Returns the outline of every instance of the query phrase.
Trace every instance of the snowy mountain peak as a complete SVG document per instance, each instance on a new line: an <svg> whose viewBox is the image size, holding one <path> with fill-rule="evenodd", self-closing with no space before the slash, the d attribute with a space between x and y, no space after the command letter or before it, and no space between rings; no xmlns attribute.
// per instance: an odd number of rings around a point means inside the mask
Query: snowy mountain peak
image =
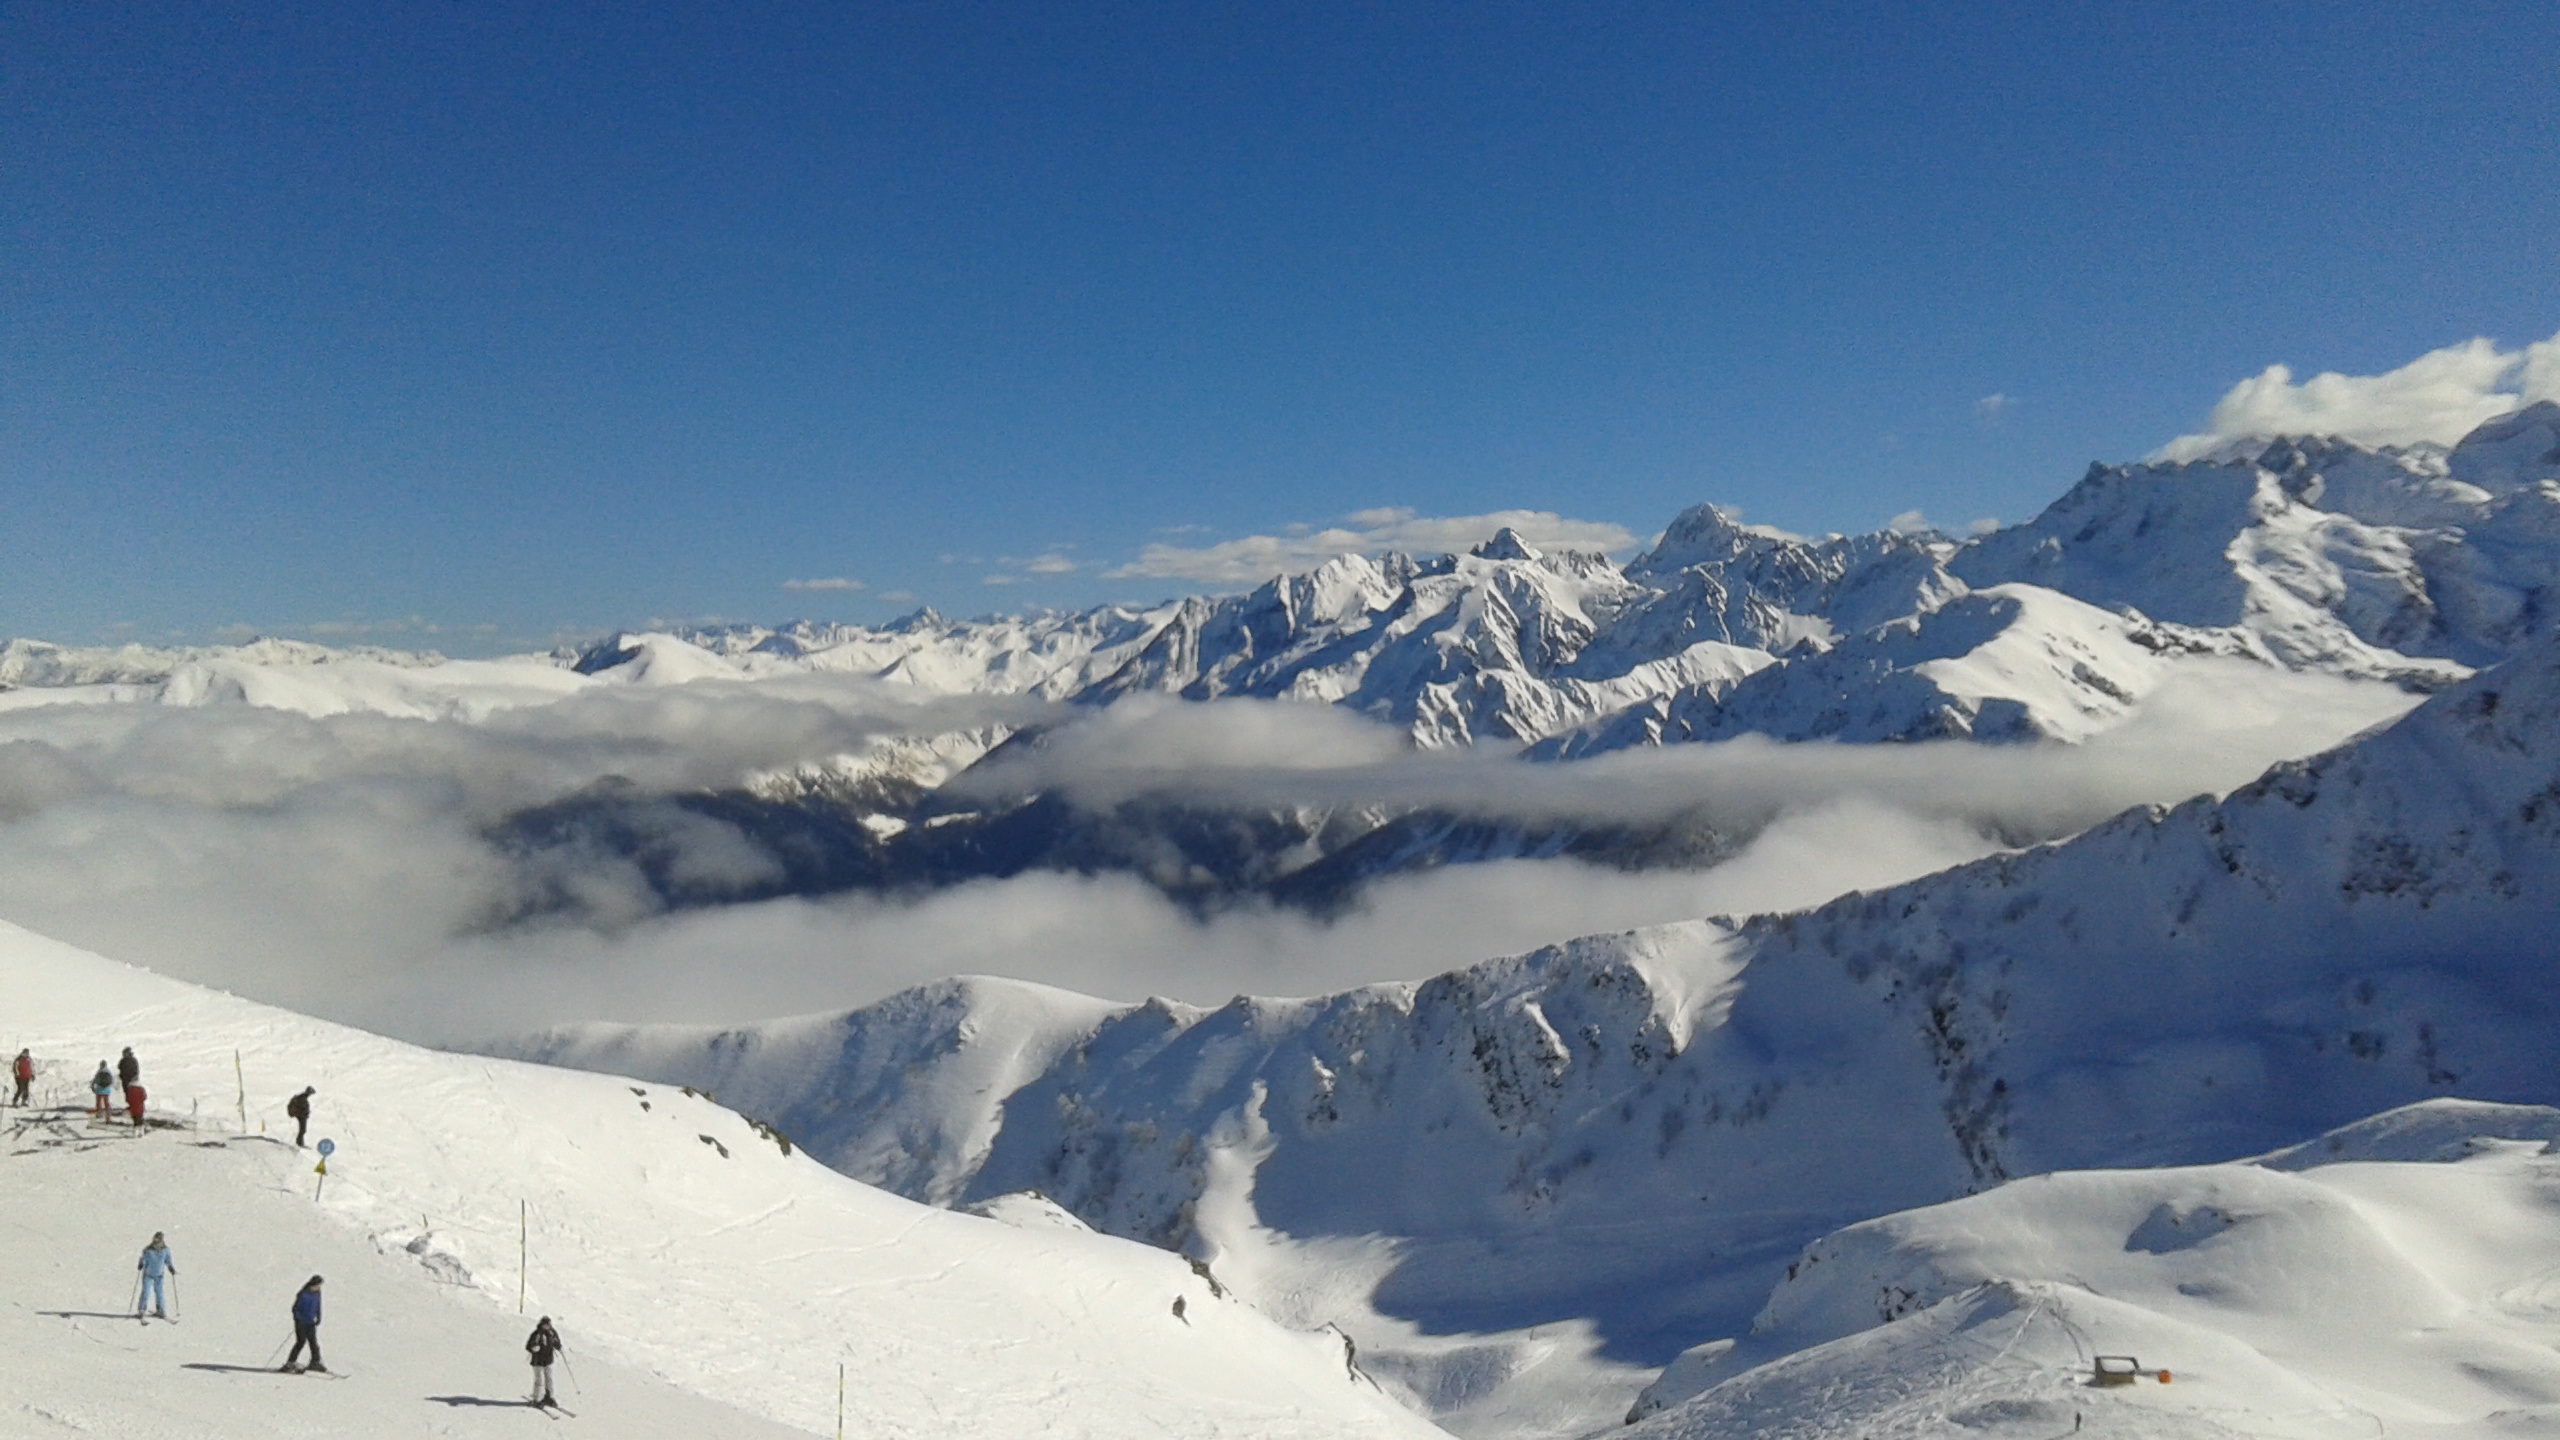
<svg viewBox="0 0 2560 1440"><path fill-rule="evenodd" d="M1657 579L1694 566L1730 563L1773 540L1790 538L1768 528L1743 525L1729 510L1712 503L1702 503L1685 510L1673 519L1653 548L1629 562L1625 571L1635 579Z"/></svg>
<svg viewBox="0 0 2560 1440"><path fill-rule="evenodd" d="M1478 558L1499 560L1532 561L1539 559L1542 552L1532 546L1513 528L1506 526L1497 531L1493 536L1473 548L1469 553Z"/></svg>
<svg viewBox="0 0 2560 1440"><path fill-rule="evenodd" d="M2560 403L2545 399L2477 427L2453 448L2446 464L2455 478L2500 494L2544 480L2560 480Z"/></svg>

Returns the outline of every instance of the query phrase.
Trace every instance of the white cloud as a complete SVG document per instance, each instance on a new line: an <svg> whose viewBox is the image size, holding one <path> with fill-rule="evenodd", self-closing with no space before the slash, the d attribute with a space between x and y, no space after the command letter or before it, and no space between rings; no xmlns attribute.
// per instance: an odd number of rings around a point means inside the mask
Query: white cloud
<svg viewBox="0 0 2560 1440"><path fill-rule="evenodd" d="M1978 420L1987 427L1998 424L2004 414L2017 403L2014 398L2004 393L1994 393L1976 400L1974 407Z"/></svg>
<svg viewBox="0 0 2560 1440"><path fill-rule="evenodd" d="M1292 994L1433 971L1586 933L1709 913L1795 908L2076 828L2128 804L2239 784L2272 758L2315 749L2413 703L2398 690L2200 661L2148 700L2138 719L2082 748L1706 744L1547 765L1495 753L1415 753L1394 727L1310 704L1146 701L1094 712L997 697L923 698L910 688L842 676L597 691L468 723L211 707L65 706L0 714L0 916L140 964L413 1038L453 1040L584 1018L731 1021L855 1004L941 974L999 972L1126 999L1157 992L1212 1003L1238 991ZM1332 921L1253 903L1198 915L1130 876L1025 875L909 896L787 900L669 913L624 848L602 839L514 848L492 837L509 814L607 782L660 799L863 748L884 735L1063 720L989 784L1055 785L1081 804L1152 798L1247 806L1429 806L1516 817L1695 818L1747 844L1715 869L1630 875L1557 860L1462 866L1381 883ZM780 858L728 820L667 802L627 812L645 844L682 877L719 887L768 879ZM522 919L544 897L568 902L548 919Z"/></svg>
<svg viewBox="0 0 2560 1440"><path fill-rule="evenodd" d="M1159 543L1147 545L1135 560L1107 573L1106 578L1176 579L1211 585L1254 585L1279 574L1309 569L1339 555L1388 552L1449 553L1466 551L1507 526L1538 548L1622 552L1635 547L1637 536L1616 523L1574 519L1548 511L1508 510L1468 516L1423 517L1408 507L1391 507L1356 511L1328 527L1288 526L1281 535L1251 535L1199 548Z"/></svg>
<svg viewBox="0 0 2560 1440"><path fill-rule="evenodd" d="M1984 517L1967 522L1958 530L1952 531L1947 527L1930 520L1918 509L1898 513L1885 522L1885 529L1899 534L1916 535L1931 533L1958 533L1968 536L1979 536L2000 529L2000 523L1996 518Z"/></svg>
<svg viewBox="0 0 2560 1440"><path fill-rule="evenodd" d="M867 586L859 580L841 577L787 579L780 583L783 590L796 592L848 592L865 590Z"/></svg>
<svg viewBox="0 0 2560 1440"><path fill-rule="evenodd" d="M1023 568L1026 573L1032 575L1054 575L1072 573L1078 568L1077 563L1063 555L1051 552L1036 557L1024 563Z"/></svg>
<svg viewBox="0 0 2560 1440"><path fill-rule="evenodd" d="M1751 834L1783 814L1853 799L1870 799L1924 818L1989 828L2022 840L2055 839L2135 804L2228 789L2255 777L2276 760L2325 748L2418 703L2395 687L2269 670L2240 661L2185 660L2129 721L2081 745L1989 746L1960 741L1888 745L1774 742L1754 735L1727 742L1614 752L1567 763L1524 763L1499 746L1414 750L1401 730L1332 706L1261 700L1182 701L1146 695L1075 713L1045 734L1039 747L1010 750L953 781L949 793L990 798L1053 793L1097 809L1139 799L1249 809L1302 806L1424 808L1527 821L1566 819L1635 823L1700 817L1729 834Z"/></svg>
<svg viewBox="0 0 2560 1440"><path fill-rule="evenodd" d="M2372 445L2453 444L2478 425L2538 400L2560 399L2560 334L2510 352L2483 337L2433 351L2393 371L2365 377L2326 371L2296 383L2289 367L2278 364L2234 386L2214 407L2202 432L2181 436L2151 454L2152 460L2177 461L2205 458L2238 444L2280 435L2331 435Z"/></svg>

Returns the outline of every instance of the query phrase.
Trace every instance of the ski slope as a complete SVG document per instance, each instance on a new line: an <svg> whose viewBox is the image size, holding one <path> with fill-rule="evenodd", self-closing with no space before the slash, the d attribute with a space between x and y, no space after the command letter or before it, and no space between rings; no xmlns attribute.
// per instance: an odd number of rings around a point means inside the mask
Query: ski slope
<svg viewBox="0 0 2560 1440"><path fill-rule="evenodd" d="M1648 1415L1629 1440L1882 1440L1942 1436L2032 1440L2067 1434L2152 1440L2348 1440L2560 1435L2560 1110L2439 1100L2384 1114L2255 1163L2045 1174L1955 1201L1853 1225L1808 1247L1745 1335L1693 1350L1638 1405ZM2146 1375L2127 1387L2091 1386L2092 1356L2130 1355Z"/></svg>
<svg viewBox="0 0 2560 1440"><path fill-rule="evenodd" d="M534 1312L556 1317L600 1433L633 1436L835 1434L838 1364L848 1373L847 1433L871 1436L1235 1437L1244 1440L1439 1436L1350 1367L1340 1336L1289 1332L1222 1294L1178 1256L1054 1224L1048 1206L996 1207L1025 1224L931 1209L845 1179L707 1099L615 1078L436 1053L179 983L0 926L0 986L14 1040L48 1062L43 1088L68 1100L99 1056L134 1047L156 1110L180 1123L143 1133L48 1122L19 1134L5 1158L10 1225L0 1230L7 1368L0 1375L0 1429L40 1435L514 1434L537 1417L506 1405L527 1381L519 1344ZM324 1343L345 1381L261 1374L295 1288L312 1271L330 1277ZM167 1230L178 1265L182 1324L146 1327L121 1318L134 1256L153 1230ZM317 1200L309 1160L258 1128L282 1126L283 1099L306 1082L319 1088L314 1134L339 1146ZM527 1315L517 1314L519 1215L528 1216Z"/></svg>

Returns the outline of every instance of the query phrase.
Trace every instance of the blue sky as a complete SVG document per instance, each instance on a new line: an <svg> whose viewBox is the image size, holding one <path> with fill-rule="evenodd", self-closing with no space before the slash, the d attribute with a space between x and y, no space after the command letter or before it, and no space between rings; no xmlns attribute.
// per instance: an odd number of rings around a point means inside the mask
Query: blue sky
<svg viewBox="0 0 2560 1440"><path fill-rule="evenodd" d="M16 7L0 79L0 632L75 641L210 637L231 626L475 651L666 617L885 619L920 598L952 612L1164 596L1195 586L1133 560L1398 506L1427 519L1526 508L1645 534L1701 498L1795 530L1868 528L1909 509L1949 523L2032 514L2096 458L2131 459L2200 424L2221 394L2271 363L2372 375L2477 335L2513 349L2560 328L2560 7L2534 4L1112 6L499 6L448 4Z"/></svg>

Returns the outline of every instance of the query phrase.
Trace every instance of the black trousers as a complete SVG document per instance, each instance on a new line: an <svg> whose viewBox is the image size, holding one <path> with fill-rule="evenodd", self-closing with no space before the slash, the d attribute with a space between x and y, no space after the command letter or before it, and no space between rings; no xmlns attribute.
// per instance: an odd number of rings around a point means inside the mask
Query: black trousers
<svg viewBox="0 0 2560 1440"><path fill-rule="evenodd" d="M298 1148L302 1148L310 1117L306 1116L296 1117L297 1130L295 1143Z"/></svg>
<svg viewBox="0 0 2560 1440"><path fill-rule="evenodd" d="M289 1367L297 1362L307 1344L311 1356L310 1365L315 1368L323 1366L317 1335L317 1324L298 1321L294 1324L295 1334L294 1346L285 1363Z"/></svg>
<svg viewBox="0 0 2560 1440"><path fill-rule="evenodd" d="M27 1107L30 1081L26 1080L15 1080L14 1103L20 1107Z"/></svg>

